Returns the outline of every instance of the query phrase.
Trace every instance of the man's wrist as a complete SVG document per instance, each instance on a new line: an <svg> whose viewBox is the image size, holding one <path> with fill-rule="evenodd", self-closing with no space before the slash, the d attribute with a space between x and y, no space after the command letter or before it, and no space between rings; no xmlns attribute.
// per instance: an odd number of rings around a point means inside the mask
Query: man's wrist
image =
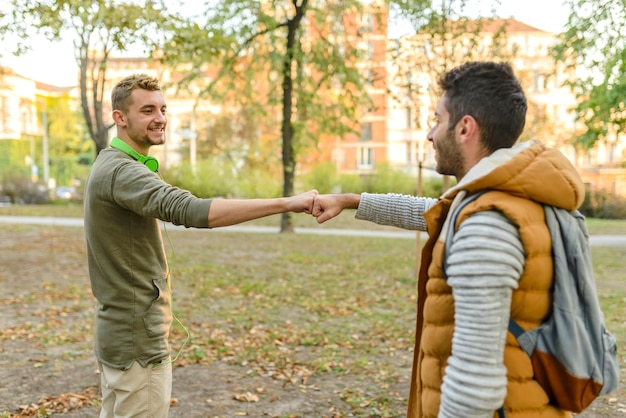
<svg viewBox="0 0 626 418"><path fill-rule="evenodd" d="M360 201L360 195L358 194L349 193L344 195L344 205L343 203L344 208L351 209L358 209L358 208Z"/></svg>

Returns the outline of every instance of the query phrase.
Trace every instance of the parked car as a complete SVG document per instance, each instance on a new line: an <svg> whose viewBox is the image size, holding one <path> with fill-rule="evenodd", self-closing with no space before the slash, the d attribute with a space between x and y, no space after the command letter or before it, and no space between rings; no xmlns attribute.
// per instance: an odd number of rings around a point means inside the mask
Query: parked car
<svg viewBox="0 0 626 418"><path fill-rule="evenodd" d="M57 199L66 200L74 200L78 198L77 191L75 187L69 186L60 186L56 188L55 195Z"/></svg>

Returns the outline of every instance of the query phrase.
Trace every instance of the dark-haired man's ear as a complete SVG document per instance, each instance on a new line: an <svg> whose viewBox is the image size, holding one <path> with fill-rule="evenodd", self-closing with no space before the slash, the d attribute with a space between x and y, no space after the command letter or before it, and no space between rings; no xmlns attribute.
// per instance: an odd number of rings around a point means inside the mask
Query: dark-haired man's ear
<svg viewBox="0 0 626 418"><path fill-rule="evenodd" d="M473 117L469 115L465 115L458 121L456 129L459 142L464 143L475 138L479 138L479 128L477 122Z"/></svg>

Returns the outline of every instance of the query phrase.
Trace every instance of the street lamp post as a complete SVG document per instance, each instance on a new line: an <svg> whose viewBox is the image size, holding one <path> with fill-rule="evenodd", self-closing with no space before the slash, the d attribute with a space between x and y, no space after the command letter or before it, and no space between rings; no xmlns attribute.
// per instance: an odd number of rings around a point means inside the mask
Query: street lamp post
<svg viewBox="0 0 626 418"><path fill-rule="evenodd" d="M43 160L43 174L44 182L47 188L49 187L50 176L49 175L49 143L48 132L47 111L45 108L42 113L42 126L43 130L42 135L42 142L43 150L42 154Z"/></svg>
<svg viewBox="0 0 626 418"><path fill-rule="evenodd" d="M196 153L197 155L196 146L197 138L198 134L197 131L190 129L181 129L176 132L185 140L189 142L190 164L192 172L195 176L196 172Z"/></svg>

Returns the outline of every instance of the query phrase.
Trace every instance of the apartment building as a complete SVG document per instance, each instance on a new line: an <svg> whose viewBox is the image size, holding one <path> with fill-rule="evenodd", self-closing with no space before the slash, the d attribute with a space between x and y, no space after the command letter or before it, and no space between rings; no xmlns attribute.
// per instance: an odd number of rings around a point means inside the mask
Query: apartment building
<svg viewBox="0 0 626 418"><path fill-rule="evenodd" d="M39 84L35 81L23 77L8 68L0 68L0 140L19 140L25 135L41 135L41 131L37 121L37 97L44 89L43 85Z"/></svg>
<svg viewBox="0 0 626 418"><path fill-rule="evenodd" d="M539 139L547 145L561 150L577 168L583 179L593 189L600 189L626 196L626 136L614 133L598 141L589 152L578 151L571 145L577 135L582 134L583 130L575 116L576 96L564 83L576 76L574 71L554 61L550 49L559 42L557 35L512 19L494 19L481 22L468 21L460 31L456 23L440 34L429 32L390 41L388 64L389 68L387 124L387 162L416 176L418 167L424 167L423 175L435 175L432 147L426 140L430 115L436 105L437 78L443 71L470 59L494 59L510 62L524 87L529 103L526 126L520 140ZM412 86L411 91L403 90L397 86ZM455 30L468 35L455 36Z"/></svg>
<svg viewBox="0 0 626 418"><path fill-rule="evenodd" d="M0 67L0 145L3 150L0 154L0 175L4 174L5 170L10 170L20 166L30 170L32 181L47 183L52 180L49 175L49 165L47 156L49 147L46 132L43 127L46 116L46 100L50 98L66 97L78 107L77 95L72 95L74 89L66 87L59 87L29 79L16 73L10 68ZM50 187L55 187L53 182Z"/></svg>
<svg viewBox="0 0 626 418"><path fill-rule="evenodd" d="M363 52L362 57L356 64L366 80L366 89L371 101L370 107L362 110L360 120L355 121L355 129L360 133L354 134L349 134L342 138L321 138L320 143L322 152L332 150L328 155L334 161L338 171L342 173L361 174L370 174L374 172L376 162L382 162L388 160L388 129L387 98L388 94L387 51L388 42L387 31L387 15L385 9L373 2L369 6L365 7L362 14L356 14L348 16L347 31L359 34L357 46Z"/></svg>
<svg viewBox="0 0 626 418"><path fill-rule="evenodd" d="M390 92L388 107L388 161L395 167L404 169L414 175L419 164L427 168L434 167L432 147L426 140L433 112L439 96L437 80L444 71L469 60L498 60L511 62L527 94L529 106L526 128L521 140L536 138L551 146L560 147L570 158L575 159L574 149L567 145L574 133L574 115L571 108L575 105L575 96L561 84L569 75L565 69L555 64L549 51L558 41L556 35L535 28L513 19L495 19L480 21L466 21L462 27L456 22L451 22L447 28L393 40L389 54ZM433 169L424 171L426 175L434 174ZM397 86L409 86L402 89Z"/></svg>

